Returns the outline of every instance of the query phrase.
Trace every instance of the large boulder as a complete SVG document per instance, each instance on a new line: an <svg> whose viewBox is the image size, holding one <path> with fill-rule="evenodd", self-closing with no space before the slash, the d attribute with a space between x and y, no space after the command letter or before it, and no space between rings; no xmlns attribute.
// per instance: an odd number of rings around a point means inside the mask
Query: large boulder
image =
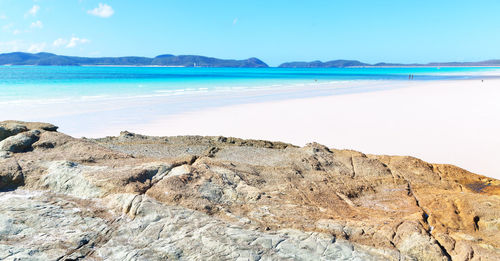
<svg viewBox="0 0 500 261"><path fill-rule="evenodd" d="M0 191L10 189L14 189L24 184L24 176L21 168L15 160L11 159L5 160L0 160Z"/></svg>
<svg viewBox="0 0 500 261"><path fill-rule="evenodd" d="M32 144L39 140L40 134L41 132L38 130L33 130L31 131L23 132L18 134L14 136L11 136L1 141L0 142L0 151L6 151L16 153L25 152L31 149Z"/></svg>
<svg viewBox="0 0 500 261"><path fill-rule="evenodd" d="M1 141L11 136L17 135L19 133L24 132L30 130L34 130L39 129L37 130L52 131L57 131L58 127L54 125L49 123L35 122L31 122L15 121L10 120L6 121L0 121L0 141Z"/></svg>
<svg viewBox="0 0 500 261"><path fill-rule="evenodd" d="M0 125L0 141L5 139L9 137L28 130L26 126L18 124L3 124L5 125Z"/></svg>

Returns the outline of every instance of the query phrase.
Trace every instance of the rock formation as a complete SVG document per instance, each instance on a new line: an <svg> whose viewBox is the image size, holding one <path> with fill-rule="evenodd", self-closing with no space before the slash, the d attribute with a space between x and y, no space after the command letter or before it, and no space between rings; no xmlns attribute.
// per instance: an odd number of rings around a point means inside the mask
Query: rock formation
<svg viewBox="0 0 500 261"><path fill-rule="evenodd" d="M452 165L432 164L410 157L367 155L354 151L333 149L314 143L299 147L284 143L221 137L180 136L176 137L151 137L125 132L116 137L97 139L77 139L55 131L58 127L48 124L7 121L0 124L0 260L163 260L168 259L191 260L482 260L500 260L500 181L471 173Z"/></svg>

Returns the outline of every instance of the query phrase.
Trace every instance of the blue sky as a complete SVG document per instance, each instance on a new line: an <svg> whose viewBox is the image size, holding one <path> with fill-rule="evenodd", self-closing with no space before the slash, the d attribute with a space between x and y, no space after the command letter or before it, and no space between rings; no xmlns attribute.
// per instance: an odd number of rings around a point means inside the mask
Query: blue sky
<svg viewBox="0 0 500 261"><path fill-rule="evenodd" d="M99 0L0 0L0 52L21 51L45 51L59 54L89 56L117 56L132 55L152 57L161 54L196 54L224 58L238 58L258 57L273 66L285 61L306 60L356 59L366 62L420 62L443 61L474 61L500 57L500 0L458 0L411 1L405 0L312 0L304 1L284 0L220 1L198 0Z"/></svg>

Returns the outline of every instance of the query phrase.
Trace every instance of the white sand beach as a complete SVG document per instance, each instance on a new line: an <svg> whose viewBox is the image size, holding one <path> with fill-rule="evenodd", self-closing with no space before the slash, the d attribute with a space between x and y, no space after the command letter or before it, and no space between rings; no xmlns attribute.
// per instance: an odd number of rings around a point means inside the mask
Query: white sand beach
<svg viewBox="0 0 500 261"><path fill-rule="evenodd" d="M151 124L131 126L130 131L152 135L219 135L280 141L301 145L314 141L332 147L342 149L352 149L372 154L411 155L429 162L453 164L473 172L500 179L500 80L490 79L483 82L476 80L414 82L412 87L381 91L267 102L228 106L174 115L158 119Z"/></svg>
<svg viewBox="0 0 500 261"><path fill-rule="evenodd" d="M307 86L275 90L270 89L215 93L199 93L195 95L182 95L151 97L139 97L122 100L86 100L41 104L14 104L2 105L4 109L3 119L13 119L31 121L46 121L60 126L61 131L77 137L101 137L109 135L118 135L122 129L147 135L169 136L174 135L218 135L288 142L299 146L313 141L338 149L352 149L372 154L411 155L429 162L453 164L479 174L500 178L500 79L488 78L482 82L478 80L402 81L357 81L340 82L313 90ZM359 90L353 93L341 91L355 86Z"/></svg>

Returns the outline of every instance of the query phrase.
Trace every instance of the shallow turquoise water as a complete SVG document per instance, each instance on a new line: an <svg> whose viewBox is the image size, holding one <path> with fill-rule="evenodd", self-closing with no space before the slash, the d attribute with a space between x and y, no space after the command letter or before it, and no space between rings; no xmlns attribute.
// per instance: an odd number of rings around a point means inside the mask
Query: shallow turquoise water
<svg viewBox="0 0 500 261"><path fill-rule="evenodd" d="M146 95L163 95L171 93L220 90L264 87L271 88L296 84L313 84L318 82L364 80L408 80L408 74L415 74L414 80L464 79L474 77L499 68L383 68L335 68L313 69L257 68L178 68L156 67L102 67L28 66L0 66L0 103L13 102L22 100L57 99L94 99L102 97L130 97Z"/></svg>

